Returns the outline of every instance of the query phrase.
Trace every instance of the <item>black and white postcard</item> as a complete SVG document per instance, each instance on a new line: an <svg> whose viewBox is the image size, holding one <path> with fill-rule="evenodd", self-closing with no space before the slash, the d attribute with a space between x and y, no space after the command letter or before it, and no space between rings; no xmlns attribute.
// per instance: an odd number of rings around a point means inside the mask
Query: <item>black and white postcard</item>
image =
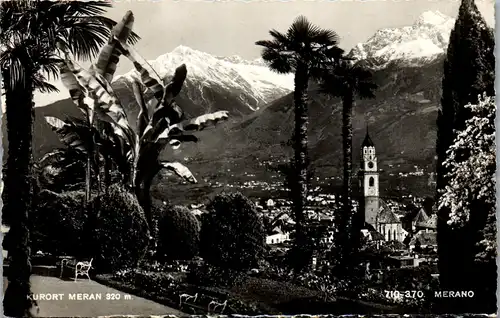
<svg viewBox="0 0 500 318"><path fill-rule="evenodd" d="M497 286L494 2L490 0L346 1L186 1L155 0L76 1L0 1L0 67L2 79L2 198L3 308L5 317L101 317L219 315L284 315L493 314L497 312Z"/></svg>

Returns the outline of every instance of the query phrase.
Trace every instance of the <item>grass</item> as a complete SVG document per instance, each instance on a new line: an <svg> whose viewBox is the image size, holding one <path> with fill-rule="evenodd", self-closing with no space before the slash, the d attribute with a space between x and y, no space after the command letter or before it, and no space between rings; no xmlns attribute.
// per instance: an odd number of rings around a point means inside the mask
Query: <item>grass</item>
<svg viewBox="0 0 500 318"><path fill-rule="evenodd" d="M393 313L396 308L393 306L386 306L373 303L341 298L325 301L322 297L321 292L302 287L286 282L281 282L273 280L253 277L248 277L244 283L231 289L231 294L236 295L246 300L260 303L264 307L272 308L274 312L288 315L305 314L361 314L368 313L372 314Z"/></svg>
<svg viewBox="0 0 500 318"><path fill-rule="evenodd" d="M179 309L177 295L186 292L190 294L200 293L196 306L192 307L184 307L183 310L192 314L207 314L205 309L211 300L222 302L228 299L228 305L224 314L244 314L248 315L271 314L284 314L288 315L305 314L368 314L405 313L399 307L339 297L333 300L324 300L320 291L313 290L287 282L255 277L246 277L238 284L230 288L200 286L181 284L174 290L166 290L153 283L142 286L136 285L136 279L122 281L110 274L97 276L96 281L127 293L148 299L169 307Z"/></svg>

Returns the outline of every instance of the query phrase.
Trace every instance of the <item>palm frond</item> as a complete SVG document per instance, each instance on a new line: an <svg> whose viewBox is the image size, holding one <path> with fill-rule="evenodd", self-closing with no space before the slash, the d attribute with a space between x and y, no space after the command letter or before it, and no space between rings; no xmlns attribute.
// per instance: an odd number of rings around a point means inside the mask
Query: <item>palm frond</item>
<svg viewBox="0 0 500 318"><path fill-rule="evenodd" d="M311 32L309 36L312 43L315 43L320 45L329 46L335 46L339 44L340 37L339 36L335 31L327 29L318 28Z"/></svg>
<svg viewBox="0 0 500 318"><path fill-rule="evenodd" d="M265 48L276 50L284 50L286 49L282 43L276 40L261 40L255 42L256 45L261 46Z"/></svg>
<svg viewBox="0 0 500 318"><path fill-rule="evenodd" d="M289 40L290 45L299 50L301 45L305 44L306 45L315 44L323 46L334 46L338 45L339 37L337 33L332 30L320 28L319 26L313 24L304 16L298 16L294 21L288 30L286 36Z"/></svg>
<svg viewBox="0 0 500 318"><path fill-rule="evenodd" d="M262 56L265 60L267 58L269 61L268 66L269 64L270 69L280 74L287 74L295 71L297 63L295 58L288 57L278 53L277 55L273 52L263 52ZM273 55L276 58L272 58Z"/></svg>
<svg viewBox="0 0 500 318"><path fill-rule="evenodd" d="M289 40L286 35L274 29L273 29L269 31L270 35L274 38L274 42L276 43L280 43L280 45L286 48L289 43Z"/></svg>
<svg viewBox="0 0 500 318"><path fill-rule="evenodd" d="M352 61L341 61L337 66L325 72L322 76L319 87L319 92L332 96L341 97L348 93L354 93L360 98L371 98L375 97L374 92L378 86L373 81L371 72L359 64Z"/></svg>
<svg viewBox="0 0 500 318"><path fill-rule="evenodd" d="M55 86L46 81L45 78L35 77L33 79L33 87L42 93L56 93L60 92L58 88Z"/></svg>
<svg viewBox="0 0 500 318"><path fill-rule="evenodd" d="M280 74L285 74L289 73L293 71L294 67L295 52L288 50L286 41L285 43L276 38L272 40L267 40L259 41L255 42L255 44L263 47L261 56L263 60L267 63L272 70ZM278 37L285 36L280 33L273 30L272 33Z"/></svg>

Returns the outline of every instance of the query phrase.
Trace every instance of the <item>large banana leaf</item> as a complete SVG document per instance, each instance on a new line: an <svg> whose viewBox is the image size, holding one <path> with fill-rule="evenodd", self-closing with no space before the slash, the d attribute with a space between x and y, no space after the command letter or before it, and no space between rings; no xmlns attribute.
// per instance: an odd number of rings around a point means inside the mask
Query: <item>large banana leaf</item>
<svg viewBox="0 0 500 318"><path fill-rule="evenodd" d="M74 76L66 75L68 89L75 88L75 85L85 88L87 92L86 96L93 101L85 103L91 109L90 122L92 125L94 113L96 111L101 118L105 117L112 120L116 124L117 134L121 135L123 138L130 139L131 135L131 130L124 110L120 102L108 81L99 72L99 67L92 67L90 71L85 70L76 63L72 61L69 51L61 47L65 55L65 64L68 71ZM126 35L130 35L130 30L122 32ZM128 142L134 143L133 139ZM75 84L75 79L79 83ZM61 71L65 71L64 67Z"/></svg>
<svg viewBox="0 0 500 318"><path fill-rule="evenodd" d="M165 88L164 99L162 104L165 106L170 104L175 97L179 94L181 90L187 75L187 69L185 64L183 64L176 69L173 77L170 81Z"/></svg>
<svg viewBox="0 0 500 318"><path fill-rule="evenodd" d="M61 142L67 146L71 147L84 153L87 153L89 145L89 141L92 137L92 132L90 132L88 126L76 124L69 121L65 122L55 117L47 116L45 118L47 123L51 126L52 130L58 135Z"/></svg>
<svg viewBox="0 0 500 318"><path fill-rule="evenodd" d="M134 144L135 141L132 137L132 129L129 124L124 110L118 98L108 81L94 70L94 71L89 72L80 67L74 66L73 71L82 86L86 86L91 93L91 96L98 107L94 107L95 112L101 120L106 120L112 123L118 135L127 140L130 144ZM71 64L76 65L76 62Z"/></svg>
<svg viewBox="0 0 500 318"><path fill-rule="evenodd" d="M172 171L179 176L189 182L193 183L197 183L196 179L188 168L178 162L161 162L161 166L166 169Z"/></svg>
<svg viewBox="0 0 500 318"><path fill-rule="evenodd" d="M144 99L144 96L141 89L140 84L136 81L135 80L132 84L134 96L138 104L140 109L137 120L137 132L140 138L141 137L143 136L146 129L148 127L149 117L148 109Z"/></svg>
<svg viewBox="0 0 500 318"><path fill-rule="evenodd" d="M133 64L136 69L140 75L141 81L145 86L153 95L155 99L157 104L161 103L164 95L164 88L161 84L161 81L158 75L145 59L132 47L115 37L116 40L118 40L121 46L122 52Z"/></svg>
<svg viewBox="0 0 500 318"><path fill-rule="evenodd" d="M174 100L172 100L167 104L163 103L158 106L154 111L153 117L150 124L156 129L161 131L170 125L178 123L184 118L184 113ZM168 118L167 126L163 127L164 123L159 124L163 118Z"/></svg>
<svg viewBox="0 0 500 318"><path fill-rule="evenodd" d="M93 74L88 74L93 77L91 83L96 84L95 88L93 88L96 93L99 103L99 109L104 112L113 119L113 120L119 127L128 132L131 128L127 119L126 113L124 109L110 84L104 77L97 73Z"/></svg>
<svg viewBox="0 0 500 318"><path fill-rule="evenodd" d="M79 83L74 75L69 68L66 63L61 63L60 68L59 66L60 72L60 76L61 80L64 85L68 90L71 98L75 105L79 107L82 107L83 101L84 95L85 97L84 89ZM82 108L87 109L89 107L86 105Z"/></svg>
<svg viewBox="0 0 500 318"><path fill-rule="evenodd" d="M132 31L134 21L134 17L132 11L127 11L127 12L120 22L115 25L112 30L112 36L109 42L101 50L97 61L95 65L95 68L98 73L106 79L106 81L111 82L121 55L121 47L119 43L121 41L126 43Z"/></svg>
<svg viewBox="0 0 500 318"><path fill-rule="evenodd" d="M227 120L229 118L228 111L218 111L216 112L202 115L198 117L176 124L172 125L158 136L157 140L166 139L181 133L185 131L200 131L209 126L212 126L223 120Z"/></svg>
<svg viewBox="0 0 500 318"><path fill-rule="evenodd" d="M69 92L73 102L86 116L90 124L92 124L94 116L94 107L95 103L90 96L89 87L84 83L82 84L75 75L74 72L77 68L72 61L70 52L63 46L59 46L63 52L65 57L63 62L59 66L60 74L63 85L67 88Z"/></svg>

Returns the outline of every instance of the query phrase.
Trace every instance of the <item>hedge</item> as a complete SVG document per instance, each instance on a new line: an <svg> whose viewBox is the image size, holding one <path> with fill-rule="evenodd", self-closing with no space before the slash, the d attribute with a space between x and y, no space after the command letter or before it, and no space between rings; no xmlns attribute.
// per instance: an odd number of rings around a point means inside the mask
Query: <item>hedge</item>
<svg viewBox="0 0 500 318"><path fill-rule="evenodd" d="M96 269L99 272L111 272L125 268L137 266L146 253L149 241L149 232L147 222L142 209L137 200L136 196L119 185L112 185L107 194L103 194L97 197L93 202L94 210L94 219L92 220L94 249Z"/></svg>
<svg viewBox="0 0 500 318"><path fill-rule="evenodd" d="M159 231L159 236L157 252L160 259L165 260L189 260L198 255L199 245L200 224L196 217L186 207L180 206L169 207L165 206L158 225Z"/></svg>

